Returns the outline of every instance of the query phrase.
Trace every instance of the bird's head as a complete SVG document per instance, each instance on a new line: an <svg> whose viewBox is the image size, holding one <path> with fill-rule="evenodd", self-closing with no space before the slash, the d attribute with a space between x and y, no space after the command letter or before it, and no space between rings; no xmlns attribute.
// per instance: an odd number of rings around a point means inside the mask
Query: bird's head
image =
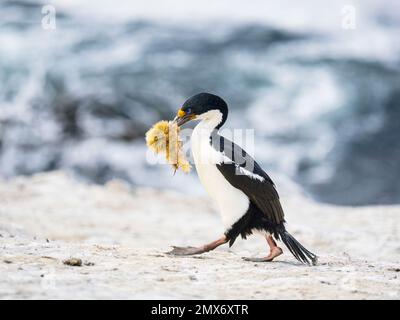
<svg viewBox="0 0 400 320"><path fill-rule="evenodd" d="M215 95L208 93L199 93L186 100L182 107L178 110L176 118L173 120L180 126L192 120L201 120L207 122L212 126L218 129L223 125L227 118L228 112L228 107L225 101L221 98Z"/></svg>

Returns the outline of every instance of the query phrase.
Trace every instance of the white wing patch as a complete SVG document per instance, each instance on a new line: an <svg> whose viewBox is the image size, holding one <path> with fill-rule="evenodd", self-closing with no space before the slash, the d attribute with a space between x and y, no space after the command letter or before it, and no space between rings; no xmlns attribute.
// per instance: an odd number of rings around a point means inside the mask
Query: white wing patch
<svg viewBox="0 0 400 320"><path fill-rule="evenodd" d="M263 182L265 179L261 176L252 172L238 165L236 165L237 170L239 170L240 174L245 175L253 179L259 180L259 181Z"/></svg>

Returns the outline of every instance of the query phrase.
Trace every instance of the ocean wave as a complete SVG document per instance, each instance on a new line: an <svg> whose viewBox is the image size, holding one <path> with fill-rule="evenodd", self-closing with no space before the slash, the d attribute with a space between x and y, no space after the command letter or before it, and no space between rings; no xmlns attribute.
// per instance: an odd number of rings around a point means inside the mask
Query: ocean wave
<svg viewBox="0 0 400 320"><path fill-rule="evenodd" d="M183 1L171 1L171 12L152 10L149 1L130 4L117 2L111 7L104 2L82 4L72 1L57 5L57 30L47 32L40 27L42 3L35 1L3 1L0 7L6 18L0 22L0 172L5 177L63 168L86 180L103 183L115 177L127 180L133 184L175 188L196 192L201 190L194 177L177 175L171 182L169 168L150 164L146 161L143 135L151 124L161 119L170 119L185 99L195 93L203 91L218 93L228 101L231 109L227 126L234 128L254 128L256 133L256 157L263 166L277 176L288 176L319 201L341 204L399 203L400 190L394 172L400 172L399 137L400 72L398 35L400 24L391 1L381 6L372 1L355 3L359 9L361 26L351 32L340 28L340 3L330 4L328 11L312 0L297 15L261 1L257 10L245 9L236 2L236 7L226 1L218 2L213 13L199 8L192 20Z"/></svg>

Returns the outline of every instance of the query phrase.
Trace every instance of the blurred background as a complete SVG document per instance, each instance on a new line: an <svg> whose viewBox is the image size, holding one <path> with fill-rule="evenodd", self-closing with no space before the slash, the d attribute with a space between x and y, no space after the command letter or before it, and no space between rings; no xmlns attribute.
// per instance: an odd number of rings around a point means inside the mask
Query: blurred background
<svg viewBox="0 0 400 320"><path fill-rule="evenodd" d="M153 165L147 162L144 134L152 124L162 119L171 119L187 97L199 92L206 91L218 94L230 104L230 115L226 126L232 128L255 129L255 157L272 177L293 182L303 191L318 201L343 205L360 205L400 203L400 5L399 0L371 1L258 1L216 0L209 3L178 0L154 1L57 0L46 2L35 0L1 0L0 5L0 177L4 178L60 169L71 172L79 179L102 184L113 178L123 179L133 185L175 189L191 193L203 192L194 172L187 176L178 172L173 179L171 168L164 165ZM52 5L56 11L55 30L43 28L43 5Z"/></svg>

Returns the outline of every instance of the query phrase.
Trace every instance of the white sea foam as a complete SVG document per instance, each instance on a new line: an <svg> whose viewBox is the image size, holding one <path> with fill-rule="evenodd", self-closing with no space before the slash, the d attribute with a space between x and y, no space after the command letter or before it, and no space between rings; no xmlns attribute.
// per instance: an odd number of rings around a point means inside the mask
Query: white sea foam
<svg viewBox="0 0 400 320"><path fill-rule="evenodd" d="M385 103L393 99L398 77L398 63L400 54L399 29L399 13L397 1L351 1L346 4L355 6L357 22L355 31L341 29L341 1L282 1L278 3L256 0L251 3L235 0L221 0L208 3L177 0L157 1L153 0L141 1L70 0L54 3L58 16L56 32L43 31L40 24L40 10L7 9L0 33L0 146L0 176L27 174L55 167L104 170L104 175L120 174L137 184L179 187L198 186L194 176L177 175L173 180L169 179L170 171L167 166L151 166L142 160L144 144L141 140L131 141L155 121L172 116L187 97L195 90L216 92L229 101L230 113L226 126L232 128L255 128L255 158L267 171L295 178L306 184L329 182L335 172L334 167L345 153L344 149L352 138L378 132L384 127L386 116ZM64 127L74 121L67 117L74 118L80 132L64 133L72 128ZM306 173L299 179L301 168Z"/></svg>

